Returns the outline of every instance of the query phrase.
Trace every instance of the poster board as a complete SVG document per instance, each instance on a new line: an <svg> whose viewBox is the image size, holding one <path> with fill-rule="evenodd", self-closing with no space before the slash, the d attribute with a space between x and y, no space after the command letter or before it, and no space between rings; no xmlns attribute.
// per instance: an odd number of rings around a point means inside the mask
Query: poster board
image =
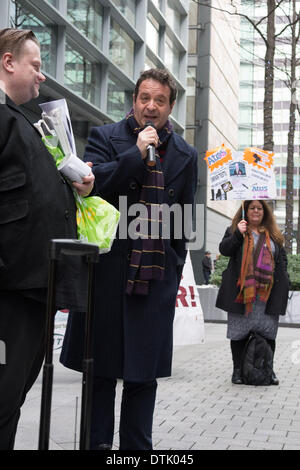
<svg viewBox="0 0 300 470"><path fill-rule="evenodd" d="M204 331L204 321L202 309L198 292L195 281L190 255L188 251L185 265L183 271L182 277L177 296L175 312L173 335L173 341L174 345L185 345L200 344L204 343L205 338Z"/></svg>

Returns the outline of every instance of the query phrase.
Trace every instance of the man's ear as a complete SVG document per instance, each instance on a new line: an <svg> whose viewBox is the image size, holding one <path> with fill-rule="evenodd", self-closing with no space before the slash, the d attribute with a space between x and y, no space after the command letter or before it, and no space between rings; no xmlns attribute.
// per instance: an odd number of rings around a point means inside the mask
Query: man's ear
<svg viewBox="0 0 300 470"><path fill-rule="evenodd" d="M135 111L136 98L134 93L133 96L133 102L132 106Z"/></svg>
<svg viewBox="0 0 300 470"><path fill-rule="evenodd" d="M176 101L175 99L170 105L171 110L170 115L172 111Z"/></svg>
<svg viewBox="0 0 300 470"><path fill-rule="evenodd" d="M10 73L14 72L14 70L15 68L13 55L9 52L5 52L7 53L4 53L1 60L3 69L7 72Z"/></svg>

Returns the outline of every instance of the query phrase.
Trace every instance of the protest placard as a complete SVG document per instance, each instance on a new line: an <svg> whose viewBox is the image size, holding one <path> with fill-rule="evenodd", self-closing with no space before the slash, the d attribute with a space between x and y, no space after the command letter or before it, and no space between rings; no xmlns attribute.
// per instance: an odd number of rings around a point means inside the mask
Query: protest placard
<svg viewBox="0 0 300 470"><path fill-rule="evenodd" d="M209 169L209 177L211 193L211 200L215 201L222 200L242 200L265 199L276 199L276 185L274 171L274 153L269 152L255 147L247 148L243 151L232 151L223 145L220 147L206 152L205 160Z"/></svg>

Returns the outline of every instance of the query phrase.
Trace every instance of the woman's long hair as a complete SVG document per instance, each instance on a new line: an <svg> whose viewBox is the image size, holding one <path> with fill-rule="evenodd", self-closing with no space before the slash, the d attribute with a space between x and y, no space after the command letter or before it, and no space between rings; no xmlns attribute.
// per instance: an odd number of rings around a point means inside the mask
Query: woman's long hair
<svg viewBox="0 0 300 470"><path fill-rule="evenodd" d="M276 222L275 218L271 209L269 205L265 200L245 200L244 203L245 219L247 222L247 213L250 203L256 201L260 203L263 207L264 214L260 228L264 228L268 230L271 238L276 242L282 246L284 242L284 237L279 228ZM236 230L238 224L242 219L242 205L236 213L232 221L231 229L232 233Z"/></svg>

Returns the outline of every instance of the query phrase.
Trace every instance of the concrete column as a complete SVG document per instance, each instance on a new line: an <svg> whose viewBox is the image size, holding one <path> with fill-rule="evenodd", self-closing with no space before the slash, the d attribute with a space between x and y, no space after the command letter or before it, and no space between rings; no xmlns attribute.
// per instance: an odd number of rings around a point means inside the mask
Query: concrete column
<svg viewBox="0 0 300 470"><path fill-rule="evenodd" d="M56 6L57 8L64 17L68 16L67 15L67 0L56 0Z"/></svg>
<svg viewBox="0 0 300 470"><path fill-rule="evenodd" d="M6 28L10 26L9 21L10 3L10 1L8 0L2 0L0 4L0 29L2 29Z"/></svg>
<svg viewBox="0 0 300 470"><path fill-rule="evenodd" d="M136 43L135 46L134 77L133 78L135 82L140 74L140 72L144 70L146 53L146 33L147 11L147 0L142 0L137 3L136 16L136 28L137 32L141 35L144 41L143 43Z"/></svg>
<svg viewBox="0 0 300 470"><path fill-rule="evenodd" d="M57 26L57 46L56 67L56 78L59 83L63 84L64 82L64 78L65 58L66 36L66 31L64 26Z"/></svg>
<svg viewBox="0 0 300 470"><path fill-rule="evenodd" d="M106 64L101 64L101 70L100 91L100 108L103 113L107 114L107 107L108 87L108 65Z"/></svg>
<svg viewBox="0 0 300 470"><path fill-rule="evenodd" d="M104 7L103 12L103 36L102 41L103 39L102 48L103 53L105 56L109 56L109 50L110 30L110 20L111 22L110 8Z"/></svg>

